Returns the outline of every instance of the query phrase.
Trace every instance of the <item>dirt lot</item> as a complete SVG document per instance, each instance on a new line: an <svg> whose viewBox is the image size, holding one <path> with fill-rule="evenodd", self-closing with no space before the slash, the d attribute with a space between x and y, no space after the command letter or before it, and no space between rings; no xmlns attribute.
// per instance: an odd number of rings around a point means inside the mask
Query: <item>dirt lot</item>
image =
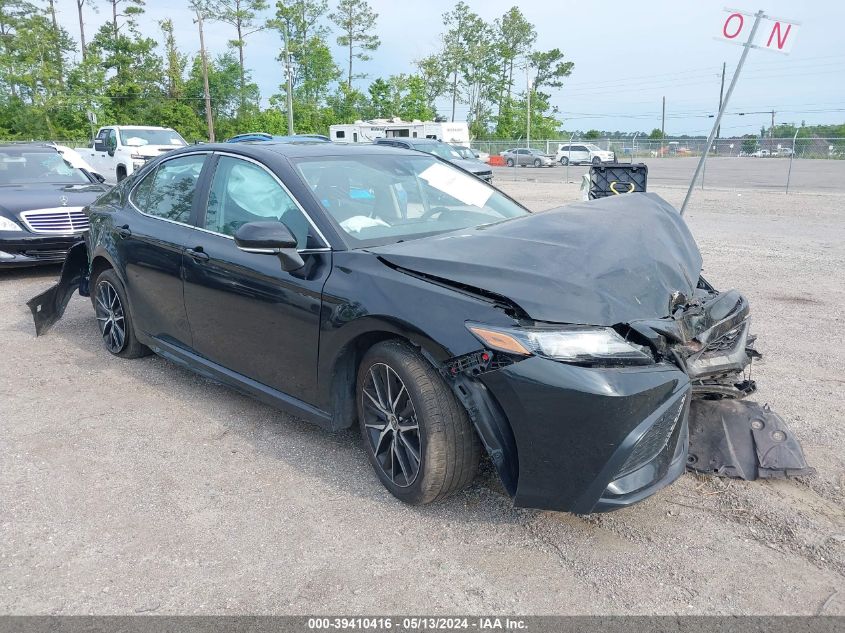
<svg viewBox="0 0 845 633"><path fill-rule="evenodd" d="M739 287L749 296L765 361L753 369L760 395L790 422L818 475L800 480L746 483L685 475L678 483L632 509L587 517L513 509L488 468L467 492L430 507L412 508L395 501L378 483L353 432L329 434L184 371L156 356L127 362L111 357L100 344L90 303L76 296L65 317L49 335L36 339L24 301L51 284L57 270L0 273L0 612L19 614L325 613L716 614L845 614L845 344L841 333L845 322L845 195L697 192L688 217L704 253L706 277L720 288ZM577 197L576 186L518 182L502 186L537 210ZM677 205L683 189L654 189Z"/></svg>

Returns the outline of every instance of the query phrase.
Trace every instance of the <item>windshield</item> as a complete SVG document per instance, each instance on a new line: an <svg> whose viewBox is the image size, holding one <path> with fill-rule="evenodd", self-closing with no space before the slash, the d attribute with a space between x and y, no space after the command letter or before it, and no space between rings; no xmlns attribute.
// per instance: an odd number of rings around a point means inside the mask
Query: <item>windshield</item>
<svg viewBox="0 0 845 633"><path fill-rule="evenodd" d="M83 172L73 167L62 158L56 151L6 152L0 151L0 185L7 185L37 183L66 184L84 184L92 182Z"/></svg>
<svg viewBox="0 0 845 633"><path fill-rule="evenodd" d="M188 144L175 130L146 129L143 128L139 129L120 129L121 144L128 146L159 145L175 145L184 146Z"/></svg>
<svg viewBox="0 0 845 633"><path fill-rule="evenodd" d="M589 150L594 151L601 151L601 148L594 144L587 144L586 146Z"/></svg>
<svg viewBox="0 0 845 633"><path fill-rule="evenodd" d="M438 156L447 160L461 159L461 157L456 150L445 144L437 144L434 143L430 144L422 144L414 148L421 151Z"/></svg>
<svg viewBox="0 0 845 633"><path fill-rule="evenodd" d="M338 224L354 247L381 245L422 236L478 226L529 214L525 209L479 179L438 160L424 156L379 155L360 155L353 158L331 157L298 160L295 165L326 211Z"/></svg>

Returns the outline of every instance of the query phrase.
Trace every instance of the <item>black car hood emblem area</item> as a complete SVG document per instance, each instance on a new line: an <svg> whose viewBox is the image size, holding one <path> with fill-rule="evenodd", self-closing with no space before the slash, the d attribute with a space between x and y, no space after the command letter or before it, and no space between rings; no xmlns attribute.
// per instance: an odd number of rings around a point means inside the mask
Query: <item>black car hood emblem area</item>
<svg viewBox="0 0 845 633"><path fill-rule="evenodd" d="M393 266L465 287L474 288L509 299L534 320L609 326L641 319L662 318L671 315L670 302L673 295L693 296L703 263L699 250L683 219L671 205L655 194L637 193L582 202L494 224L368 249Z"/></svg>

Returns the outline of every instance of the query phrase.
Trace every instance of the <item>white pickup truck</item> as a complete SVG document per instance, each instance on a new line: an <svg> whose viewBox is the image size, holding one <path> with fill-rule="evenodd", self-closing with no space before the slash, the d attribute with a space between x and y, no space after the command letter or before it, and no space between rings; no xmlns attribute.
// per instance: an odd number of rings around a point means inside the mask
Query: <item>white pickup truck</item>
<svg viewBox="0 0 845 633"><path fill-rule="evenodd" d="M107 126L99 129L91 147L75 149L87 162L110 183L119 182L144 165L148 161L167 151L186 146L187 142L174 130L170 128L142 126Z"/></svg>

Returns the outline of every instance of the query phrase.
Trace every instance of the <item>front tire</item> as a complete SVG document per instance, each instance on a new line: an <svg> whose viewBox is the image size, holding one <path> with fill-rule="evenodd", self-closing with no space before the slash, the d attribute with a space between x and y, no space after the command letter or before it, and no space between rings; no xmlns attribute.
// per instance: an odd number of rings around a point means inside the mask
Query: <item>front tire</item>
<svg viewBox="0 0 845 633"><path fill-rule="evenodd" d="M565 156L564 156L560 158L560 161L559 161L562 166L567 166L569 163L569 158Z"/></svg>
<svg viewBox="0 0 845 633"><path fill-rule="evenodd" d="M443 498L467 486L475 478L481 454L480 443L465 411L438 373L421 355L403 341L390 340L375 345L366 355L359 368L356 395L360 430L368 457L382 484L398 499L413 505L426 504Z"/></svg>
<svg viewBox="0 0 845 633"><path fill-rule="evenodd" d="M591 161L593 165L600 165L601 163L602 162L600 157L596 156L594 156Z"/></svg>
<svg viewBox="0 0 845 633"><path fill-rule="evenodd" d="M94 283L91 295L99 330L105 346L110 353L116 356L129 359L141 357L151 353L150 349L138 341L135 334L133 321L128 306L125 289L113 269L106 269L99 274Z"/></svg>
<svg viewBox="0 0 845 633"><path fill-rule="evenodd" d="M543 162L539 159L535 159L533 163L534 167L537 168L541 167L542 163Z"/></svg>

